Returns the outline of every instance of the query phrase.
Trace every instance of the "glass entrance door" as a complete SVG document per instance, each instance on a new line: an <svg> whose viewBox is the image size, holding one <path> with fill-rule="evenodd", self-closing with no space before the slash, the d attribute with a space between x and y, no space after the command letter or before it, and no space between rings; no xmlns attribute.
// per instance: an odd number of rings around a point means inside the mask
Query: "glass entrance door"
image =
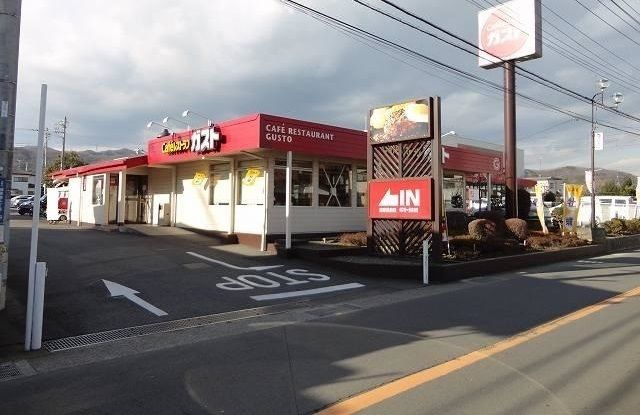
<svg viewBox="0 0 640 415"><path fill-rule="evenodd" d="M148 176L138 175L126 175L126 212L125 221L128 223L149 223L150 216L149 213L149 200L148 193Z"/></svg>

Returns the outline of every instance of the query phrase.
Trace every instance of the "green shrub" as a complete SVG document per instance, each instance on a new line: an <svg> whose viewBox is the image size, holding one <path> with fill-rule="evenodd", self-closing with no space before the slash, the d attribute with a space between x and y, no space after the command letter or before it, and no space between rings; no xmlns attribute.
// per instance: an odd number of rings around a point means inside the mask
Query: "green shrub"
<svg viewBox="0 0 640 415"><path fill-rule="evenodd" d="M625 221L622 219L614 218L609 221L603 223L602 225L608 235L622 235L627 233L627 227Z"/></svg>
<svg viewBox="0 0 640 415"><path fill-rule="evenodd" d="M466 234L468 229L468 225L471 219L465 212L457 211L446 211L447 229L450 236L462 235Z"/></svg>
<svg viewBox="0 0 640 415"><path fill-rule="evenodd" d="M469 234L472 238L478 241L487 241L490 239L495 239L497 236L496 225L493 221L486 219L477 219L470 222L468 226Z"/></svg>
<svg viewBox="0 0 640 415"><path fill-rule="evenodd" d="M523 241L527 239L528 235L528 226L526 221L518 218L510 218L505 221L505 223L508 233L519 241Z"/></svg>

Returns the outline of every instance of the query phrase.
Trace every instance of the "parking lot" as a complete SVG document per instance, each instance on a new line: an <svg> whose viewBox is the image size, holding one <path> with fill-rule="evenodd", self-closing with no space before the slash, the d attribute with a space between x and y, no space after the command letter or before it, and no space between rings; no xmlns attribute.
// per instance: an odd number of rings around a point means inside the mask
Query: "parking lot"
<svg viewBox="0 0 640 415"><path fill-rule="evenodd" d="M48 272L46 286L44 339L52 339L199 316L259 309L285 303L294 305L312 302L337 302L352 298L417 287L417 282L390 276L357 277L348 273L295 259L286 259L229 245L221 246L211 237L189 233L179 235L145 236L129 233L97 231L91 228L65 224L50 224L40 221L38 261L47 262ZM25 302L31 218L14 215L12 220L9 280L9 295L23 307ZM15 321L16 327L23 323Z"/></svg>

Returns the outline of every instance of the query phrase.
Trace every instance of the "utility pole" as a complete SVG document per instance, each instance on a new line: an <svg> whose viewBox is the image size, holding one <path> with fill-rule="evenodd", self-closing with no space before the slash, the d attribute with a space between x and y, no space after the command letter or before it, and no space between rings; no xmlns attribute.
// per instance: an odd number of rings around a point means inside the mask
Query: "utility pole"
<svg viewBox="0 0 640 415"><path fill-rule="evenodd" d="M11 186L15 122L19 45L21 0L0 0L0 59L0 235L0 310L5 309L6 299L9 241L9 200L8 195Z"/></svg>
<svg viewBox="0 0 640 415"><path fill-rule="evenodd" d="M60 164L60 170L64 170L64 160L65 150L66 136L66 132L68 125L68 119L66 115L63 121L57 122L55 129L55 133L59 135L62 139L62 148Z"/></svg>
<svg viewBox="0 0 640 415"><path fill-rule="evenodd" d="M45 128L44 135L44 145L43 166L46 171L47 165L47 155L48 139L51 134L49 128Z"/></svg>

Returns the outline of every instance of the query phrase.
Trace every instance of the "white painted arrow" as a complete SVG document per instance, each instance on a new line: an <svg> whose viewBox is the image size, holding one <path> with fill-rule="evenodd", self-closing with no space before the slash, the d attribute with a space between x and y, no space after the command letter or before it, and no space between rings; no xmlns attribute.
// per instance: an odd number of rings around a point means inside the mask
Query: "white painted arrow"
<svg viewBox="0 0 640 415"><path fill-rule="evenodd" d="M102 280L110 293L111 297L124 297L141 307L154 314L157 316L164 316L168 314L166 312L158 308L136 296L135 294L139 294L139 292L125 286L104 279Z"/></svg>
<svg viewBox="0 0 640 415"><path fill-rule="evenodd" d="M283 265L260 266L246 267L242 267L234 265L218 260L214 259L192 252L185 252L188 254L206 261L218 264L232 269L241 270L247 270L262 271L282 267Z"/></svg>

